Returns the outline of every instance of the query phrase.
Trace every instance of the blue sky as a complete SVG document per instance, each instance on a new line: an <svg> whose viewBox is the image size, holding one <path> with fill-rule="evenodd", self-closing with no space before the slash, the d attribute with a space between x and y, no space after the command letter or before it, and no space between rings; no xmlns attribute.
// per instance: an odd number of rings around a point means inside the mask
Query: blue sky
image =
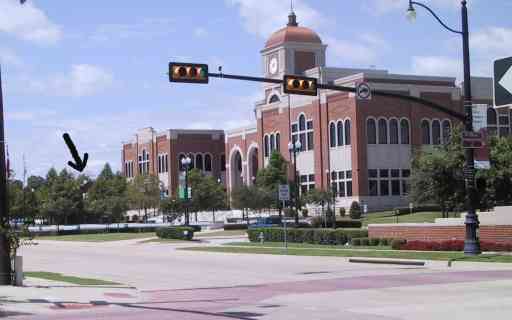
<svg viewBox="0 0 512 320"><path fill-rule="evenodd" d="M86 0L79 1L29 0L21 7L16 0L0 0L0 60L2 64L7 137L13 170L21 177L24 153L29 174L45 174L50 167L64 168L70 156L61 137L63 132L69 132L81 152L89 152L90 160L87 172L94 176L107 160L116 169L120 168L121 142L130 139L137 128L152 126L158 130L169 128L205 128L228 129L249 124L254 120L253 102L261 96L260 84L212 79L209 85L169 84L166 75L168 62L172 60L208 63L214 69L221 64L225 73L261 75L260 52L268 35L285 25L289 8L289 0L262 0L114 1ZM461 37L446 31L425 11L418 7L418 20L412 25L404 18L408 0L294 0L299 24L314 29L328 46L326 65L340 67L378 67L397 73L461 76ZM494 59L512 55L512 0L470 0L471 47L473 75L491 76L491 64ZM425 0L451 26L460 29L460 0Z"/></svg>

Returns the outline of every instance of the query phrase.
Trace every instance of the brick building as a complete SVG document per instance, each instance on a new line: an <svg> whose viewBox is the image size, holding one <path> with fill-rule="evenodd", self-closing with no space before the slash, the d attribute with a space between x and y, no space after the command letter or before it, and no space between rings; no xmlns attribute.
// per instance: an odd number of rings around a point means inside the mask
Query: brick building
<svg viewBox="0 0 512 320"><path fill-rule="evenodd" d="M180 160L187 155L192 159L191 167L201 170L206 174L211 175L224 183L225 177L224 132L220 130L167 130L157 133L152 127L139 130L131 141L123 144L122 156L123 172L127 178L131 179L138 175L154 174L158 176L161 182L161 188L166 195L176 195L180 176L184 171L180 164Z"/></svg>
<svg viewBox="0 0 512 320"><path fill-rule="evenodd" d="M439 145L448 139L453 128L461 123L455 118L416 103L395 98L376 96L367 101L357 100L354 94L323 90L315 97L283 94L280 84L263 84L261 101L255 102L255 125L227 131L224 138L224 131L194 131L172 130L157 134L151 129L144 129L131 144L125 144L123 148L123 161L126 175L132 177L137 172L145 172L144 166L137 168L137 164L149 158L149 172L154 172L159 162L155 156L164 151L168 156L163 159L171 171L161 176L171 193L176 191L179 157L190 152L204 155L211 153L213 164L212 174L221 178L230 192L242 184L252 184L259 168L266 166L272 151L279 151L288 162L291 158L287 145L292 140L301 140L302 148L297 155L297 167L302 193L314 188L331 189L337 194L337 206L347 207L355 200L368 205L369 210L407 206L407 181L410 175L410 160L415 150ZM318 82L354 87L361 82L368 82L373 89L384 90L423 98L463 113L463 93L455 78L447 77L394 74L386 70L368 69L338 68L325 66L327 46L313 30L298 25L295 14L291 12L287 25L270 36L261 52L264 77L280 79L286 74L295 74L318 78ZM508 109L495 110L488 108L489 131L494 134L510 135L511 113ZM488 78L472 78L474 103L492 105L492 80ZM225 164L226 176L221 170Z"/></svg>

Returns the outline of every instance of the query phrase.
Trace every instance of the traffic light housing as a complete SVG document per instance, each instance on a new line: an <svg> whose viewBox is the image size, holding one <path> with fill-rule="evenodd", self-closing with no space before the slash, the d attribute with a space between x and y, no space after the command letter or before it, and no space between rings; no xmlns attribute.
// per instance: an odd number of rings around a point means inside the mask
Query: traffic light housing
<svg viewBox="0 0 512 320"><path fill-rule="evenodd" d="M181 63L175 62L169 62L169 81L172 82L197 83L208 83L208 65L204 64Z"/></svg>
<svg viewBox="0 0 512 320"><path fill-rule="evenodd" d="M289 75L285 75L283 81L284 93L302 95L316 96L318 92L317 83L317 78L312 78L299 76Z"/></svg>

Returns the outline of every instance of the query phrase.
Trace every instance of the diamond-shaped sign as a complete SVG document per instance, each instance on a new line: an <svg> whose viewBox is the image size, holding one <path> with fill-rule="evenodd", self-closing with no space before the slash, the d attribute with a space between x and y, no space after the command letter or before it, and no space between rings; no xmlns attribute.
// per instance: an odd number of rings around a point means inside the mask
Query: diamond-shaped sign
<svg viewBox="0 0 512 320"><path fill-rule="evenodd" d="M504 107L512 105L512 57L498 60L494 61L494 101L495 107Z"/></svg>

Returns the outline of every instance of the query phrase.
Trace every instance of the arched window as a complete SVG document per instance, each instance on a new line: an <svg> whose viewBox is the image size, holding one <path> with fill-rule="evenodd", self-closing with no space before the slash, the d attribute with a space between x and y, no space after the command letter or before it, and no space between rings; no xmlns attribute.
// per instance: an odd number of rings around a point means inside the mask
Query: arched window
<svg viewBox="0 0 512 320"><path fill-rule="evenodd" d="M387 134L387 121L384 119L380 119L378 122L378 130L379 144L386 144L388 143Z"/></svg>
<svg viewBox="0 0 512 320"><path fill-rule="evenodd" d="M351 145L351 123L349 119L345 120L345 145Z"/></svg>
<svg viewBox="0 0 512 320"><path fill-rule="evenodd" d="M343 123L341 120L337 122L337 145L339 146L343 146L344 141L343 139L343 135L344 131L343 128Z"/></svg>
<svg viewBox="0 0 512 320"><path fill-rule="evenodd" d="M408 144L410 143L409 130L409 121L405 119L402 119L400 123L401 131L401 144Z"/></svg>
<svg viewBox="0 0 512 320"><path fill-rule="evenodd" d="M273 103L281 101L280 100L278 96L274 94L274 95L271 96L269 102L269 103Z"/></svg>
<svg viewBox="0 0 512 320"><path fill-rule="evenodd" d="M451 138L451 124L449 120L444 120L442 124L442 128L443 142L445 144L449 143Z"/></svg>
<svg viewBox="0 0 512 320"><path fill-rule="evenodd" d="M203 170L204 166L203 168L203 156L201 154L197 154L196 157L196 162L195 167L199 170Z"/></svg>
<svg viewBox="0 0 512 320"><path fill-rule="evenodd" d="M191 160L191 162L189 166L190 171L191 170L195 168L195 156L193 154L189 154L188 156Z"/></svg>
<svg viewBox="0 0 512 320"><path fill-rule="evenodd" d="M299 117L299 130L302 131L306 129L306 122L305 117L302 113Z"/></svg>
<svg viewBox="0 0 512 320"><path fill-rule="evenodd" d="M399 142L399 137L398 120L394 119L391 119L389 123L390 129L389 127L390 133L390 144L398 144Z"/></svg>
<svg viewBox="0 0 512 320"><path fill-rule="evenodd" d="M376 144L376 124L374 119L367 119L367 144Z"/></svg>
<svg viewBox="0 0 512 320"><path fill-rule="evenodd" d="M432 125L432 141L434 145L438 145L441 144L441 125L439 121L440 120L433 120Z"/></svg>
<svg viewBox="0 0 512 320"><path fill-rule="evenodd" d="M280 133L276 133L275 140L276 138L275 142L276 140L276 149L279 153L280 149Z"/></svg>
<svg viewBox="0 0 512 320"><path fill-rule="evenodd" d="M275 136L276 135L272 134L270 136L270 152L272 153L275 149Z"/></svg>
<svg viewBox="0 0 512 320"><path fill-rule="evenodd" d="M212 162L211 155L207 154L206 154L204 158L205 170L205 171L210 172L212 171Z"/></svg>
<svg viewBox="0 0 512 320"><path fill-rule="evenodd" d="M497 125L497 115L496 110L492 108L488 108L487 111L487 124L490 125Z"/></svg>
<svg viewBox="0 0 512 320"><path fill-rule="evenodd" d="M221 157L221 171L224 171L222 172L226 171L226 158L225 154L222 154Z"/></svg>
<svg viewBox="0 0 512 320"><path fill-rule="evenodd" d="M241 155L238 151L235 157L235 161L237 170L240 172L242 171L242 160Z"/></svg>
<svg viewBox="0 0 512 320"><path fill-rule="evenodd" d="M269 139L268 135L265 135L264 138L264 156L267 157L269 156Z"/></svg>
<svg viewBox="0 0 512 320"><path fill-rule="evenodd" d="M422 144L426 145L431 144L430 135L430 125L429 121L425 120L424 119L421 123L422 140Z"/></svg>
<svg viewBox="0 0 512 320"><path fill-rule="evenodd" d="M185 158L185 155L181 154L178 156L178 160L179 170L181 171L185 171L185 168L182 163L182 159Z"/></svg>
<svg viewBox="0 0 512 320"><path fill-rule="evenodd" d="M331 122L329 126L329 140L330 146L331 148L336 147L336 127L334 122Z"/></svg>

